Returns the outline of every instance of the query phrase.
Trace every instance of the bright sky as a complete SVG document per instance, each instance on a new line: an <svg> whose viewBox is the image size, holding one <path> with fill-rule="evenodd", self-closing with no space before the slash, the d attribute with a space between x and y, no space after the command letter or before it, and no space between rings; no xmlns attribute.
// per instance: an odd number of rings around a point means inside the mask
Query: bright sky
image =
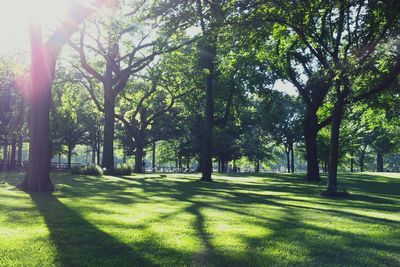
<svg viewBox="0 0 400 267"><path fill-rule="evenodd" d="M16 50L26 50L29 48L28 35L28 28L30 21L40 22L43 26L44 30L54 28L57 24L65 16L70 0L0 0L0 32L1 36L0 43L0 54L11 53Z"/></svg>
<svg viewBox="0 0 400 267"><path fill-rule="evenodd" d="M297 96L298 94L296 87L291 83L286 81L279 80L275 82L274 87L275 90L287 93L288 94L293 96Z"/></svg>

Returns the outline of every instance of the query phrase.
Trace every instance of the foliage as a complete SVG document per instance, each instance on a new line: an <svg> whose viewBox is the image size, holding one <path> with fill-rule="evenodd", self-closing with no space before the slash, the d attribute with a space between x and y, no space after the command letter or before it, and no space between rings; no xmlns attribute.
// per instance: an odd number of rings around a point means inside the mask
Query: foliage
<svg viewBox="0 0 400 267"><path fill-rule="evenodd" d="M88 175L97 176L102 176L103 174L103 170L100 166L96 165L89 165L85 166L75 166L71 167L71 173L74 174Z"/></svg>
<svg viewBox="0 0 400 267"><path fill-rule="evenodd" d="M118 164L116 168L114 170L113 174L116 175L131 175L133 171L132 167L129 165L125 163L121 164Z"/></svg>

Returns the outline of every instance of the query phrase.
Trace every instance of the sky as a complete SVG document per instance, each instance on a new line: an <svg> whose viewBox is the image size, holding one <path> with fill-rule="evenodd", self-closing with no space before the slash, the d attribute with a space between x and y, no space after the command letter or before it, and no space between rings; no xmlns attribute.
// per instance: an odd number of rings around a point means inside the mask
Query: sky
<svg viewBox="0 0 400 267"><path fill-rule="evenodd" d="M298 94L297 90L293 84L289 82L280 80L277 80L274 85L274 89L278 91L284 92L292 96L297 96Z"/></svg>
<svg viewBox="0 0 400 267"><path fill-rule="evenodd" d="M1 36L0 43L0 53L1 55L13 53L14 51L19 50L27 51L29 47L28 31L29 23L32 21L41 23L44 29L54 28L61 20L65 16L70 0L0 0L0 32Z"/></svg>

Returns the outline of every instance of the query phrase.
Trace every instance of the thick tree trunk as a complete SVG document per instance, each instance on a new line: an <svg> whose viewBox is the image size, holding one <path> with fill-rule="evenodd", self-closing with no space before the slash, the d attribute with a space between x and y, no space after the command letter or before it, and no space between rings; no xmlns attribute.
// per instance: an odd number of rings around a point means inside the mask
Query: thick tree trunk
<svg viewBox="0 0 400 267"><path fill-rule="evenodd" d="M10 161L9 169L14 170L16 169L17 165L16 159L17 149L17 140L15 136L13 135L11 142L11 146Z"/></svg>
<svg viewBox="0 0 400 267"><path fill-rule="evenodd" d="M294 149L292 144L291 149L291 172L293 173L295 172L294 161Z"/></svg>
<svg viewBox="0 0 400 267"><path fill-rule="evenodd" d="M361 153L359 160L360 170L360 172L364 172L364 164L365 154L365 150L362 150Z"/></svg>
<svg viewBox="0 0 400 267"><path fill-rule="evenodd" d="M51 151L49 137L49 118L52 83L54 76L56 57L50 53L49 49L43 45L40 26L35 25L30 28L31 40L31 89L29 93L30 111L29 136L30 138L28 170L24 180L19 186L22 190L29 191L53 191L54 187L50 179Z"/></svg>
<svg viewBox="0 0 400 267"><path fill-rule="evenodd" d="M201 157L199 157L198 162L197 171L200 172L201 172L202 169L201 164L202 166L202 161Z"/></svg>
<svg viewBox="0 0 400 267"><path fill-rule="evenodd" d="M290 151L287 147L285 153L286 153L287 165L287 171L289 174L291 170L290 161Z"/></svg>
<svg viewBox="0 0 400 267"><path fill-rule="evenodd" d="M180 173L182 170L182 157L180 154L178 157L178 169Z"/></svg>
<svg viewBox="0 0 400 267"><path fill-rule="evenodd" d="M186 167L187 171L190 171L190 158L188 155L186 158Z"/></svg>
<svg viewBox="0 0 400 267"><path fill-rule="evenodd" d="M260 160L258 159L256 159L255 166L255 173L259 173L260 171Z"/></svg>
<svg viewBox="0 0 400 267"><path fill-rule="evenodd" d="M143 161L144 151L144 147L143 140L141 140L137 139L135 143L136 147L135 152L135 163L134 172L137 173L143 173L144 171Z"/></svg>
<svg viewBox="0 0 400 267"><path fill-rule="evenodd" d="M20 135L18 140L18 144L17 161L17 167L20 168L22 167L22 158L23 142L23 137L24 136Z"/></svg>
<svg viewBox="0 0 400 267"><path fill-rule="evenodd" d="M315 109L308 108L305 116L304 133L306 148L307 172L306 177L308 181L321 181L319 170L318 162L317 145L318 121Z"/></svg>
<svg viewBox="0 0 400 267"><path fill-rule="evenodd" d="M379 153L378 151L376 159L377 165L377 172L384 172L384 160L383 155L380 151Z"/></svg>
<svg viewBox="0 0 400 267"><path fill-rule="evenodd" d="M96 10L94 7L105 4L106 0L96 0L91 7L86 8L84 5L76 4L72 5L71 9L68 15L50 37L47 42L43 45L41 30L39 24L32 24L30 29L31 51L31 89L29 93L29 99L31 107L30 112L29 134L30 138L28 170L24 180L19 186L22 190L34 192L35 191L53 191L54 187L49 177L51 161L51 151L49 137L49 116L52 84L54 77L55 67L57 58L62 48L68 41L70 37L76 30L81 22Z"/></svg>
<svg viewBox="0 0 400 267"><path fill-rule="evenodd" d="M326 190L328 194L335 194L337 191L337 172L339 157L339 146L340 128L342 119L344 104L342 99L338 99L337 103L335 105L332 116L331 132L330 143L330 152L328 172L328 179L327 190Z"/></svg>
<svg viewBox="0 0 400 267"><path fill-rule="evenodd" d="M104 84L104 113L105 117L104 124L103 152L102 163L102 168L106 168L107 172L112 173L114 170L114 149L113 145L115 132L115 95L110 84ZM112 81L107 81L110 82Z"/></svg>
<svg viewBox="0 0 400 267"><path fill-rule="evenodd" d="M216 49L213 45L209 45L204 48L203 55L208 73L206 79L206 84L205 89L206 91L205 116L203 132L203 137L202 160L202 174L201 181L212 181L211 175L212 173L212 143L213 135L214 109L213 88L214 66L214 61L216 54Z"/></svg>

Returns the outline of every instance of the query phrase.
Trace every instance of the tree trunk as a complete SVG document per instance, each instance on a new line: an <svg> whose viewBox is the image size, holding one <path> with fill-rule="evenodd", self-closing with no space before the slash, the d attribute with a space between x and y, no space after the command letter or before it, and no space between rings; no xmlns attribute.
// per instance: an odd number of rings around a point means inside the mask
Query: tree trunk
<svg viewBox="0 0 400 267"><path fill-rule="evenodd" d="M68 146L67 157L67 169L71 169L72 154L73 148L71 145L66 145Z"/></svg>
<svg viewBox="0 0 400 267"><path fill-rule="evenodd" d="M205 88L206 92L205 115L203 134L202 165L202 174L201 181L212 181L211 175L212 173L212 146L213 133L214 109L213 88L214 66L214 61L216 54L216 48L212 45L208 45L204 48L203 55L208 73L206 79L206 84Z"/></svg>
<svg viewBox="0 0 400 267"><path fill-rule="evenodd" d="M17 167L20 168L22 167L22 158L23 142L23 137L24 136L20 135L18 140L18 144L17 161Z"/></svg>
<svg viewBox="0 0 400 267"><path fill-rule="evenodd" d="M50 128L49 127L49 118L52 83L54 76L56 58L43 44L40 26L34 25L30 28L31 48L31 89L29 93L30 112L29 135L30 138L28 170L25 178L19 186L22 190L34 192L35 191L53 191L54 187L50 179L51 151L49 137Z"/></svg>
<svg viewBox="0 0 400 267"><path fill-rule="evenodd" d="M186 168L189 173L190 170L190 158L188 155L186 158Z"/></svg>
<svg viewBox="0 0 400 267"><path fill-rule="evenodd" d="M135 165L134 172L137 173L143 173L144 171L143 161L144 151L144 147L143 140L141 140L138 138L135 143L136 147L135 152Z"/></svg>
<svg viewBox="0 0 400 267"><path fill-rule="evenodd" d="M104 124L103 152L102 163L102 168L106 168L107 172L112 173L114 170L114 150L113 146L115 130L114 128L115 126L115 95L110 84L104 84L104 113L105 117ZM112 81L107 81L110 83Z"/></svg>
<svg viewBox="0 0 400 267"><path fill-rule="evenodd" d="M311 108L307 108L305 117L304 130L304 135L306 147L307 172L306 177L308 181L321 181L319 170L318 162L317 145L318 121L317 115L315 110Z"/></svg>
<svg viewBox="0 0 400 267"><path fill-rule="evenodd" d="M364 148L361 152L361 154L359 160L360 168L360 172L364 172L364 164L365 154L365 150Z"/></svg>
<svg viewBox="0 0 400 267"><path fill-rule="evenodd" d="M100 161L101 151L101 145L100 138L98 138L97 141L97 147L96 151L97 153L97 157L96 162L97 160L97 165L101 166L100 165Z"/></svg>
<svg viewBox="0 0 400 267"><path fill-rule="evenodd" d="M156 142L153 142L152 145L152 172L155 172L156 170Z"/></svg>
<svg viewBox="0 0 400 267"><path fill-rule="evenodd" d="M3 160L6 165L7 168L8 166L8 143L4 144L3 147ZM7 142L7 140L5 141Z"/></svg>
<svg viewBox="0 0 400 267"><path fill-rule="evenodd" d="M256 159L255 169L255 173L259 173L260 171L260 160L258 159Z"/></svg>
<svg viewBox="0 0 400 267"><path fill-rule="evenodd" d="M377 164L377 172L384 172L384 160L383 155L380 151L379 153L378 151L376 160Z"/></svg>
<svg viewBox="0 0 400 267"><path fill-rule="evenodd" d="M182 157L180 154L178 157L178 171L181 172L182 170Z"/></svg>
<svg viewBox="0 0 400 267"><path fill-rule="evenodd" d="M335 194L337 191L337 172L339 156L339 150L340 140L339 141L340 134L340 129L342 118L344 105L343 100L340 96L336 103L332 115L331 133L330 142L330 153L328 171L328 179L327 190L326 190L328 194Z"/></svg>
<svg viewBox="0 0 400 267"><path fill-rule="evenodd" d="M62 48L69 40L72 35L81 23L97 9L92 7L104 5L106 0L96 0L89 8L78 4L74 5L74 12L68 12L68 16L53 33L45 44L43 45L41 29L38 24L32 24L30 30L31 56L31 89L29 93L30 109L30 113L29 134L30 138L28 171L25 178L19 186L22 190L29 191L53 191L54 187L50 180L51 152L49 137L49 118L52 84L54 77L56 62L58 56Z"/></svg>
<svg viewBox="0 0 400 267"><path fill-rule="evenodd" d="M221 165L222 165L221 161L222 160L218 159L218 173L221 173L222 171Z"/></svg>
<svg viewBox="0 0 400 267"><path fill-rule="evenodd" d="M351 160L350 163L350 171L353 172L354 172L354 153L352 148L350 151Z"/></svg>
<svg viewBox="0 0 400 267"><path fill-rule="evenodd" d="M286 153L287 165L287 171L289 174L291 170L290 161L290 151L287 147L285 153Z"/></svg>
<svg viewBox="0 0 400 267"><path fill-rule="evenodd" d="M294 161L294 149L292 144L291 149L291 172L293 173L295 172Z"/></svg>
<svg viewBox="0 0 400 267"><path fill-rule="evenodd" d="M12 170L15 170L17 166L16 160L17 148L17 140L15 136L15 135L12 136L11 145L10 162L10 166L8 167Z"/></svg>
<svg viewBox="0 0 400 267"><path fill-rule="evenodd" d="M92 151L91 160L91 164L94 165L96 164L96 155L97 145L95 140L92 145Z"/></svg>

